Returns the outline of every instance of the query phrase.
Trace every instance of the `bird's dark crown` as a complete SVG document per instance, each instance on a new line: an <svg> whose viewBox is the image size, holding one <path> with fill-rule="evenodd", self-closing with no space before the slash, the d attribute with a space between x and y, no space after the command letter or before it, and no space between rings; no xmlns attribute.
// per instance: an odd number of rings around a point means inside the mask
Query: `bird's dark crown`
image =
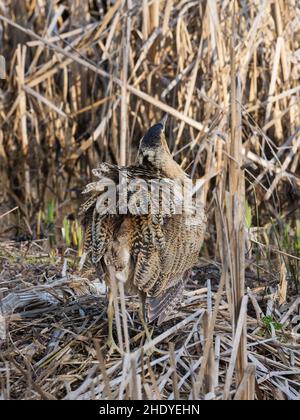
<svg viewBox="0 0 300 420"><path fill-rule="evenodd" d="M151 127L145 134L142 139L141 143L141 147L144 148L154 148L160 145L161 145L161 137L163 133L164 127L164 125L160 122Z"/></svg>

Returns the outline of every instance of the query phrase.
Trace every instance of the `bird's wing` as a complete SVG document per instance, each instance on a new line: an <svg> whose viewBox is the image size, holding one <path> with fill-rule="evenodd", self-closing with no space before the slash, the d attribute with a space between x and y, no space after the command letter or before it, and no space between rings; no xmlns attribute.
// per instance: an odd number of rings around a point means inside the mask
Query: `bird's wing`
<svg viewBox="0 0 300 420"><path fill-rule="evenodd" d="M84 215L83 221L84 231L85 229L84 242L85 251L87 254L91 254L93 263L98 264L104 255L109 245L113 239L122 221L118 218L113 215L100 215L97 210L95 205L91 210Z"/></svg>
<svg viewBox="0 0 300 420"><path fill-rule="evenodd" d="M204 211L201 211L192 219L183 215L178 215L167 219L163 228L165 246L160 253L160 274L147 291L147 300L149 321L158 318L159 324L163 321L178 302L182 294L182 291L189 277L189 273L191 269L197 261L204 236L206 221Z"/></svg>
<svg viewBox="0 0 300 420"><path fill-rule="evenodd" d="M143 195L139 189L139 192L132 191L126 186L127 180L148 180L156 176L142 167L133 166L125 167L103 163L99 167L93 170L93 175L99 179L87 185L82 194L89 194L88 199L80 206L79 214L82 218L82 222L85 232L85 253L92 253L92 260L95 265L100 261L114 240L118 238L119 234L119 230L125 219L135 219L135 216L130 214L120 214L119 210L122 202L129 202L132 208L139 205L143 199ZM154 260L155 256L148 247L151 241L147 242L147 233L145 229L149 224L143 223L144 217L137 217L142 220L138 225L134 225L132 229L129 229L128 236L134 235L135 230L139 231L132 242L135 247L147 251L147 257L151 267L155 268ZM149 234L158 248L163 246L162 237L159 226L153 226L154 233ZM143 260L142 253L136 260L139 269L137 272L142 273ZM150 197L144 201L150 203ZM150 277L155 278L155 275Z"/></svg>
<svg viewBox="0 0 300 420"><path fill-rule="evenodd" d="M159 279L161 275L161 250L164 245L161 228L158 224L153 222L151 215L145 215L143 216L137 216L132 218L131 241L130 239L131 245L132 259L135 266L134 273L132 281L137 288L144 293L148 293Z"/></svg>
<svg viewBox="0 0 300 420"><path fill-rule="evenodd" d="M93 174L98 178L98 181L88 184L82 194L90 194L89 198L80 206L79 214L82 218L82 222L85 232L85 253L92 253L92 259L93 263L97 264L105 254L108 246L122 222L122 216L117 217L108 211L110 205L105 205L111 201L109 185L115 185L118 181L119 168L115 165L105 164L101 164L98 168L93 170ZM114 199L111 205L116 204Z"/></svg>

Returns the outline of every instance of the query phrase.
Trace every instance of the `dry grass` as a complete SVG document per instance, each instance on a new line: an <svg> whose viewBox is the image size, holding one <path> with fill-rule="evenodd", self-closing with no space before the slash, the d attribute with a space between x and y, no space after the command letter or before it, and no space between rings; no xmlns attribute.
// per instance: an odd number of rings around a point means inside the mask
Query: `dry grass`
<svg viewBox="0 0 300 420"><path fill-rule="evenodd" d="M145 335L138 316L138 300L127 297L126 303L129 326L130 352L121 357L118 353L108 358L103 349L107 333L106 298L98 282L92 282L93 272L86 272L86 279L71 269L62 275L59 271L62 265L60 260L51 260L44 254L37 252L34 244L24 244L17 250L14 243L7 243L1 247L3 266L0 289L6 296L2 302L2 317L0 324L0 331L3 335L1 358L1 398L16 399L101 399L105 398L122 399L174 399L176 395L179 399L195 398L216 399L231 398L240 399L246 391L249 398L270 399L299 399L300 346L293 331L295 319L300 302L298 298L292 306L286 306L275 312L285 328L277 332L262 320L274 295L265 297L258 291L249 292L248 296L255 304L256 310L246 315L246 300L244 299L238 323L242 323L247 320L247 354L249 362L239 388L232 374L237 354L238 340L232 334L231 317L222 283L218 287L220 272L219 267L208 265L196 269L181 306L175 316L155 331L152 343L145 342ZM215 314L214 341L209 359L202 377L201 372L208 337L209 321ZM154 344L163 354L148 352ZM251 273L246 272L247 284L253 284ZM33 259L44 259L33 263ZM249 389L249 382L254 385Z"/></svg>
<svg viewBox="0 0 300 420"><path fill-rule="evenodd" d="M2 239L0 259L0 331L1 349L0 372L0 398L116 398L299 399L299 375L300 185L300 84L300 63L299 52L300 8L297 0L256 0L252 2L173 0L51 2L41 1L14 2L0 1L0 53L6 57L7 79L0 82L0 234ZM121 299L116 321L120 343L127 351L121 356L114 355L109 360L101 347L106 337L105 299L94 284L95 273L87 266L82 274L76 271L77 259L62 239L61 232L66 216L76 215L82 187L91 177L91 170L101 161L133 163L139 140L147 127L165 112L171 115L167 129L169 145L175 157L194 178L214 179L204 185L203 196L209 210L210 225L202 255L208 263L220 267L220 271L197 269L177 317L154 331L152 343L147 343L137 316L136 299ZM153 343L167 353L147 355ZM72 243L78 248L78 234L73 234ZM18 247L7 238L26 242Z"/></svg>

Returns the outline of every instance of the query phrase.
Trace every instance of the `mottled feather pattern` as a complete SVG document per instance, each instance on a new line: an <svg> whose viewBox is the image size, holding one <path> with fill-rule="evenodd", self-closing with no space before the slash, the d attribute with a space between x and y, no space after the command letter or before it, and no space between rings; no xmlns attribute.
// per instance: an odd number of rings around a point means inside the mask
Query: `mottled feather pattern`
<svg viewBox="0 0 300 420"><path fill-rule="evenodd" d="M103 216L100 215L97 211L96 206L94 209L92 221L92 260L94 264L97 264L101 259L103 255L105 249L106 243L107 232L102 228L103 224Z"/></svg>
<svg viewBox="0 0 300 420"><path fill-rule="evenodd" d="M175 278L174 285L167 289L158 297L152 297L148 298L147 304L148 308L148 314L149 322L151 322L158 318L158 325L160 325L164 320L180 302L184 288L189 277L189 273L185 273L183 277Z"/></svg>
<svg viewBox="0 0 300 420"><path fill-rule="evenodd" d="M92 194L90 198L86 201L82 205L79 210L79 216L82 216L87 214L90 209L94 206L97 200L98 196L98 194Z"/></svg>
<svg viewBox="0 0 300 420"><path fill-rule="evenodd" d="M162 225L162 224L155 223L152 218L150 224L150 229L152 240L153 243L158 250L162 253L164 248L166 245L165 237L163 232Z"/></svg>
<svg viewBox="0 0 300 420"><path fill-rule="evenodd" d="M164 137L162 133L162 125L158 125L154 130L150 129L141 144L136 165L125 167L103 163L92 172L99 180L89 184L83 192L92 196L81 206L81 212L84 216L86 249L92 252L92 260L96 265L103 264L107 279L110 272L116 272L116 279L126 276L126 289L138 293L146 304L149 322L156 320L161 324L179 301L193 266L197 261L204 236L206 224L204 208L198 208L194 215L187 212L182 214L175 214L175 207L170 209L169 214L161 211L164 198L164 191L159 197L158 209L148 208L146 214L142 215L126 214L99 214L100 208L99 203L106 200L107 192L103 187L105 178L113 181L117 186L116 207L128 199L132 208L140 206L140 195L133 189L126 191L125 186L128 180L134 180L138 179L152 182L154 186L163 181L172 186L177 181L183 182L189 178L171 157ZM145 190L143 194L151 194L151 191ZM114 269L109 271L109 266ZM176 191L170 194L176 195Z"/></svg>

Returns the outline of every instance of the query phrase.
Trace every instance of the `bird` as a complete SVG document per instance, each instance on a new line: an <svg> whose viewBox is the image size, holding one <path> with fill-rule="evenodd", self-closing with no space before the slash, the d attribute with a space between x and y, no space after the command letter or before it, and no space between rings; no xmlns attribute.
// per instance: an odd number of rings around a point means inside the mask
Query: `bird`
<svg viewBox="0 0 300 420"><path fill-rule="evenodd" d="M80 208L85 235L85 256L90 255L93 263L98 271L103 273L108 287L108 336L107 345L111 348L117 348L113 336L113 320L114 316L112 287L114 282L122 281L125 286L125 291L139 296L142 322L145 328L150 324L162 325L180 301L187 282L191 275L191 270L198 260L205 233L207 223L204 205L188 206L182 210L181 204L183 194L179 187L190 182L190 178L173 158L166 140L165 131L167 115L162 120L150 127L141 139L135 164L127 166L103 163L93 170L96 181L88 184L82 193L90 195ZM151 194L160 183L169 187L166 194L162 193L158 195L154 206L150 206ZM163 208L162 203L166 195L171 208ZM125 202L129 208L119 210ZM137 189L132 187L132 183L140 185ZM175 211L178 203L181 211ZM155 188L148 188L149 183Z"/></svg>

